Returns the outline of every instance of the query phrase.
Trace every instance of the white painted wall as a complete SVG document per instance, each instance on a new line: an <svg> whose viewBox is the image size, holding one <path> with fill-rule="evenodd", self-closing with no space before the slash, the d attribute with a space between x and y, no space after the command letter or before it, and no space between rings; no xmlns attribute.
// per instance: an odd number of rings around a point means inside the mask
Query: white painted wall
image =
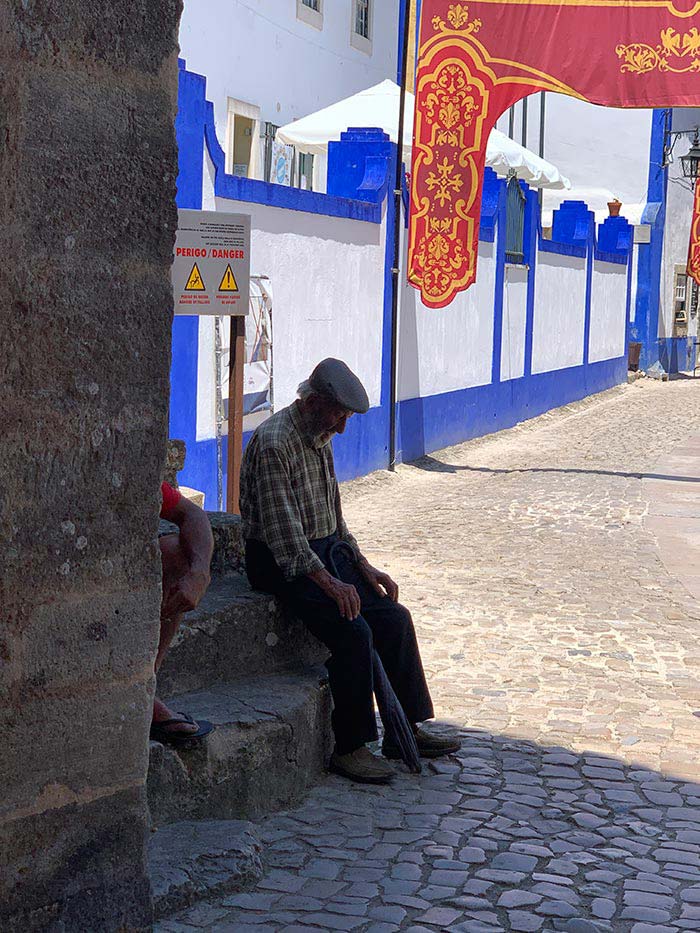
<svg viewBox="0 0 700 933"><path fill-rule="evenodd" d="M372 55L351 46L351 17L354 6L352 0L323 0L323 26L320 30L297 18L297 0L185 0L180 32L181 57L185 59L189 70L207 76L207 98L213 102L218 136L222 143L226 139L228 98L237 99L259 107L261 120L283 125L389 78L396 81L397 65L399 0L373 0Z"/></svg>
<svg viewBox="0 0 700 933"><path fill-rule="evenodd" d="M423 304L418 291L407 284L403 290L400 309L398 394L400 400L429 396L464 388L490 383L492 369L493 316L495 280L495 256L493 243L480 243L479 248L477 281L470 289L459 294L450 306L442 309L430 309Z"/></svg>
<svg viewBox="0 0 700 933"><path fill-rule="evenodd" d="M628 267L611 263L595 261L592 278L589 362L595 362L624 356L626 331L627 284Z"/></svg>
<svg viewBox="0 0 700 933"><path fill-rule="evenodd" d="M273 368L275 408L285 407L295 398L297 386L323 357L333 356L344 360L363 382L373 406L380 402L384 273L385 224L375 224L216 198L216 210L251 214L251 272L270 277L274 296L273 319ZM215 381L213 319L200 318L197 436L201 440L215 435L214 397Z"/></svg>
<svg viewBox="0 0 700 933"><path fill-rule="evenodd" d="M501 382L522 377L524 373L528 280L528 267L507 264L505 268L504 283L501 361Z"/></svg>
<svg viewBox="0 0 700 933"><path fill-rule="evenodd" d="M535 290L532 373L541 373L582 364L585 320L586 260L555 254L538 252L538 260Z"/></svg>

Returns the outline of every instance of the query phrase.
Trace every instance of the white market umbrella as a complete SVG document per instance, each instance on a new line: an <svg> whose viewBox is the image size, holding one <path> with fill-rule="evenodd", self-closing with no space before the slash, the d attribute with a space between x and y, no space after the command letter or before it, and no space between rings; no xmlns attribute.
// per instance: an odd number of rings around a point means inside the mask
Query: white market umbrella
<svg viewBox="0 0 700 933"><path fill-rule="evenodd" d="M350 127L379 127L388 135L393 143L397 143L400 88L394 81L387 80L278 129L276 138L282 143L293 146L300 152L326 157L329 141L336 140ZM520 179L537 188L568 189L571 183L555 166L494 128L487 143L486 164L503 176L513 169ZM413 94L407 92L403 150L404 161L410 166L415 99Z"/></svg>

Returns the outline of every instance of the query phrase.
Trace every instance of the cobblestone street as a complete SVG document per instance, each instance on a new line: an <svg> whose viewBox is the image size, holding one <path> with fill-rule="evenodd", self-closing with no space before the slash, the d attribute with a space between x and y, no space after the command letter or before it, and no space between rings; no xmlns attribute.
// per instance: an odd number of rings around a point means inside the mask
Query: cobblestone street
<svg viewBox="0 0 700 933"><path fill-rule="evenodd" d="M692 715L700 704L700 382L640 380L507 431L444 451L411 465L356 481L344 489L345 518L371 561L393 574L415 619L438 717L434 729L459 727L464 739L460 755L428 765L419 778L401 771L390 788L367 788L329 776L314 789L302 808L261 820L267 874L255 890L191 909L157 927L161 931L350 931L388 933L395 931L631 931L635 933L700 930L700 720Z"/></svg>

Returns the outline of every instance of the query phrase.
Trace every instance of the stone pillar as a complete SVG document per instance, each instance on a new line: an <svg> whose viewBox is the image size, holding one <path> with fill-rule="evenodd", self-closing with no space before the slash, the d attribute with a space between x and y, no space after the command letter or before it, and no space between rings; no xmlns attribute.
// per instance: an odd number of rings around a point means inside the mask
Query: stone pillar
<svg viewBox="0 0 700 933"><path fill-rule="evenodd" d="M181 0L62 0L10 0L0 12L0 480L0 930L148 930L151 920L150 893L143 860L147 818L144 787L159 608L160 576L156 534L167 425L172 298L169 274L175 228L177 31Z"/></svg>

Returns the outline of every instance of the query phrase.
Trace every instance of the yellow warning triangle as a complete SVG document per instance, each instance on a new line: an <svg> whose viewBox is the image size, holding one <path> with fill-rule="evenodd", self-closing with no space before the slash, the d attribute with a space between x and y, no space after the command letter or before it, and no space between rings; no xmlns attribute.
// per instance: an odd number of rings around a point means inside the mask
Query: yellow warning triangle
<svg viewBox="0 0 700 933"><path fill-rule="evenodd" d="M194 264L185 286L185 291L205 291L206 289L204 282L199 269L197 263Z"/></svg>
<svg viewBox="0 0 700 933"><path fill-rule="evenodd" d="M239 290L235 277L230 264L228 264L225 272L219 287L219 292L235 292Z"/></svg>

